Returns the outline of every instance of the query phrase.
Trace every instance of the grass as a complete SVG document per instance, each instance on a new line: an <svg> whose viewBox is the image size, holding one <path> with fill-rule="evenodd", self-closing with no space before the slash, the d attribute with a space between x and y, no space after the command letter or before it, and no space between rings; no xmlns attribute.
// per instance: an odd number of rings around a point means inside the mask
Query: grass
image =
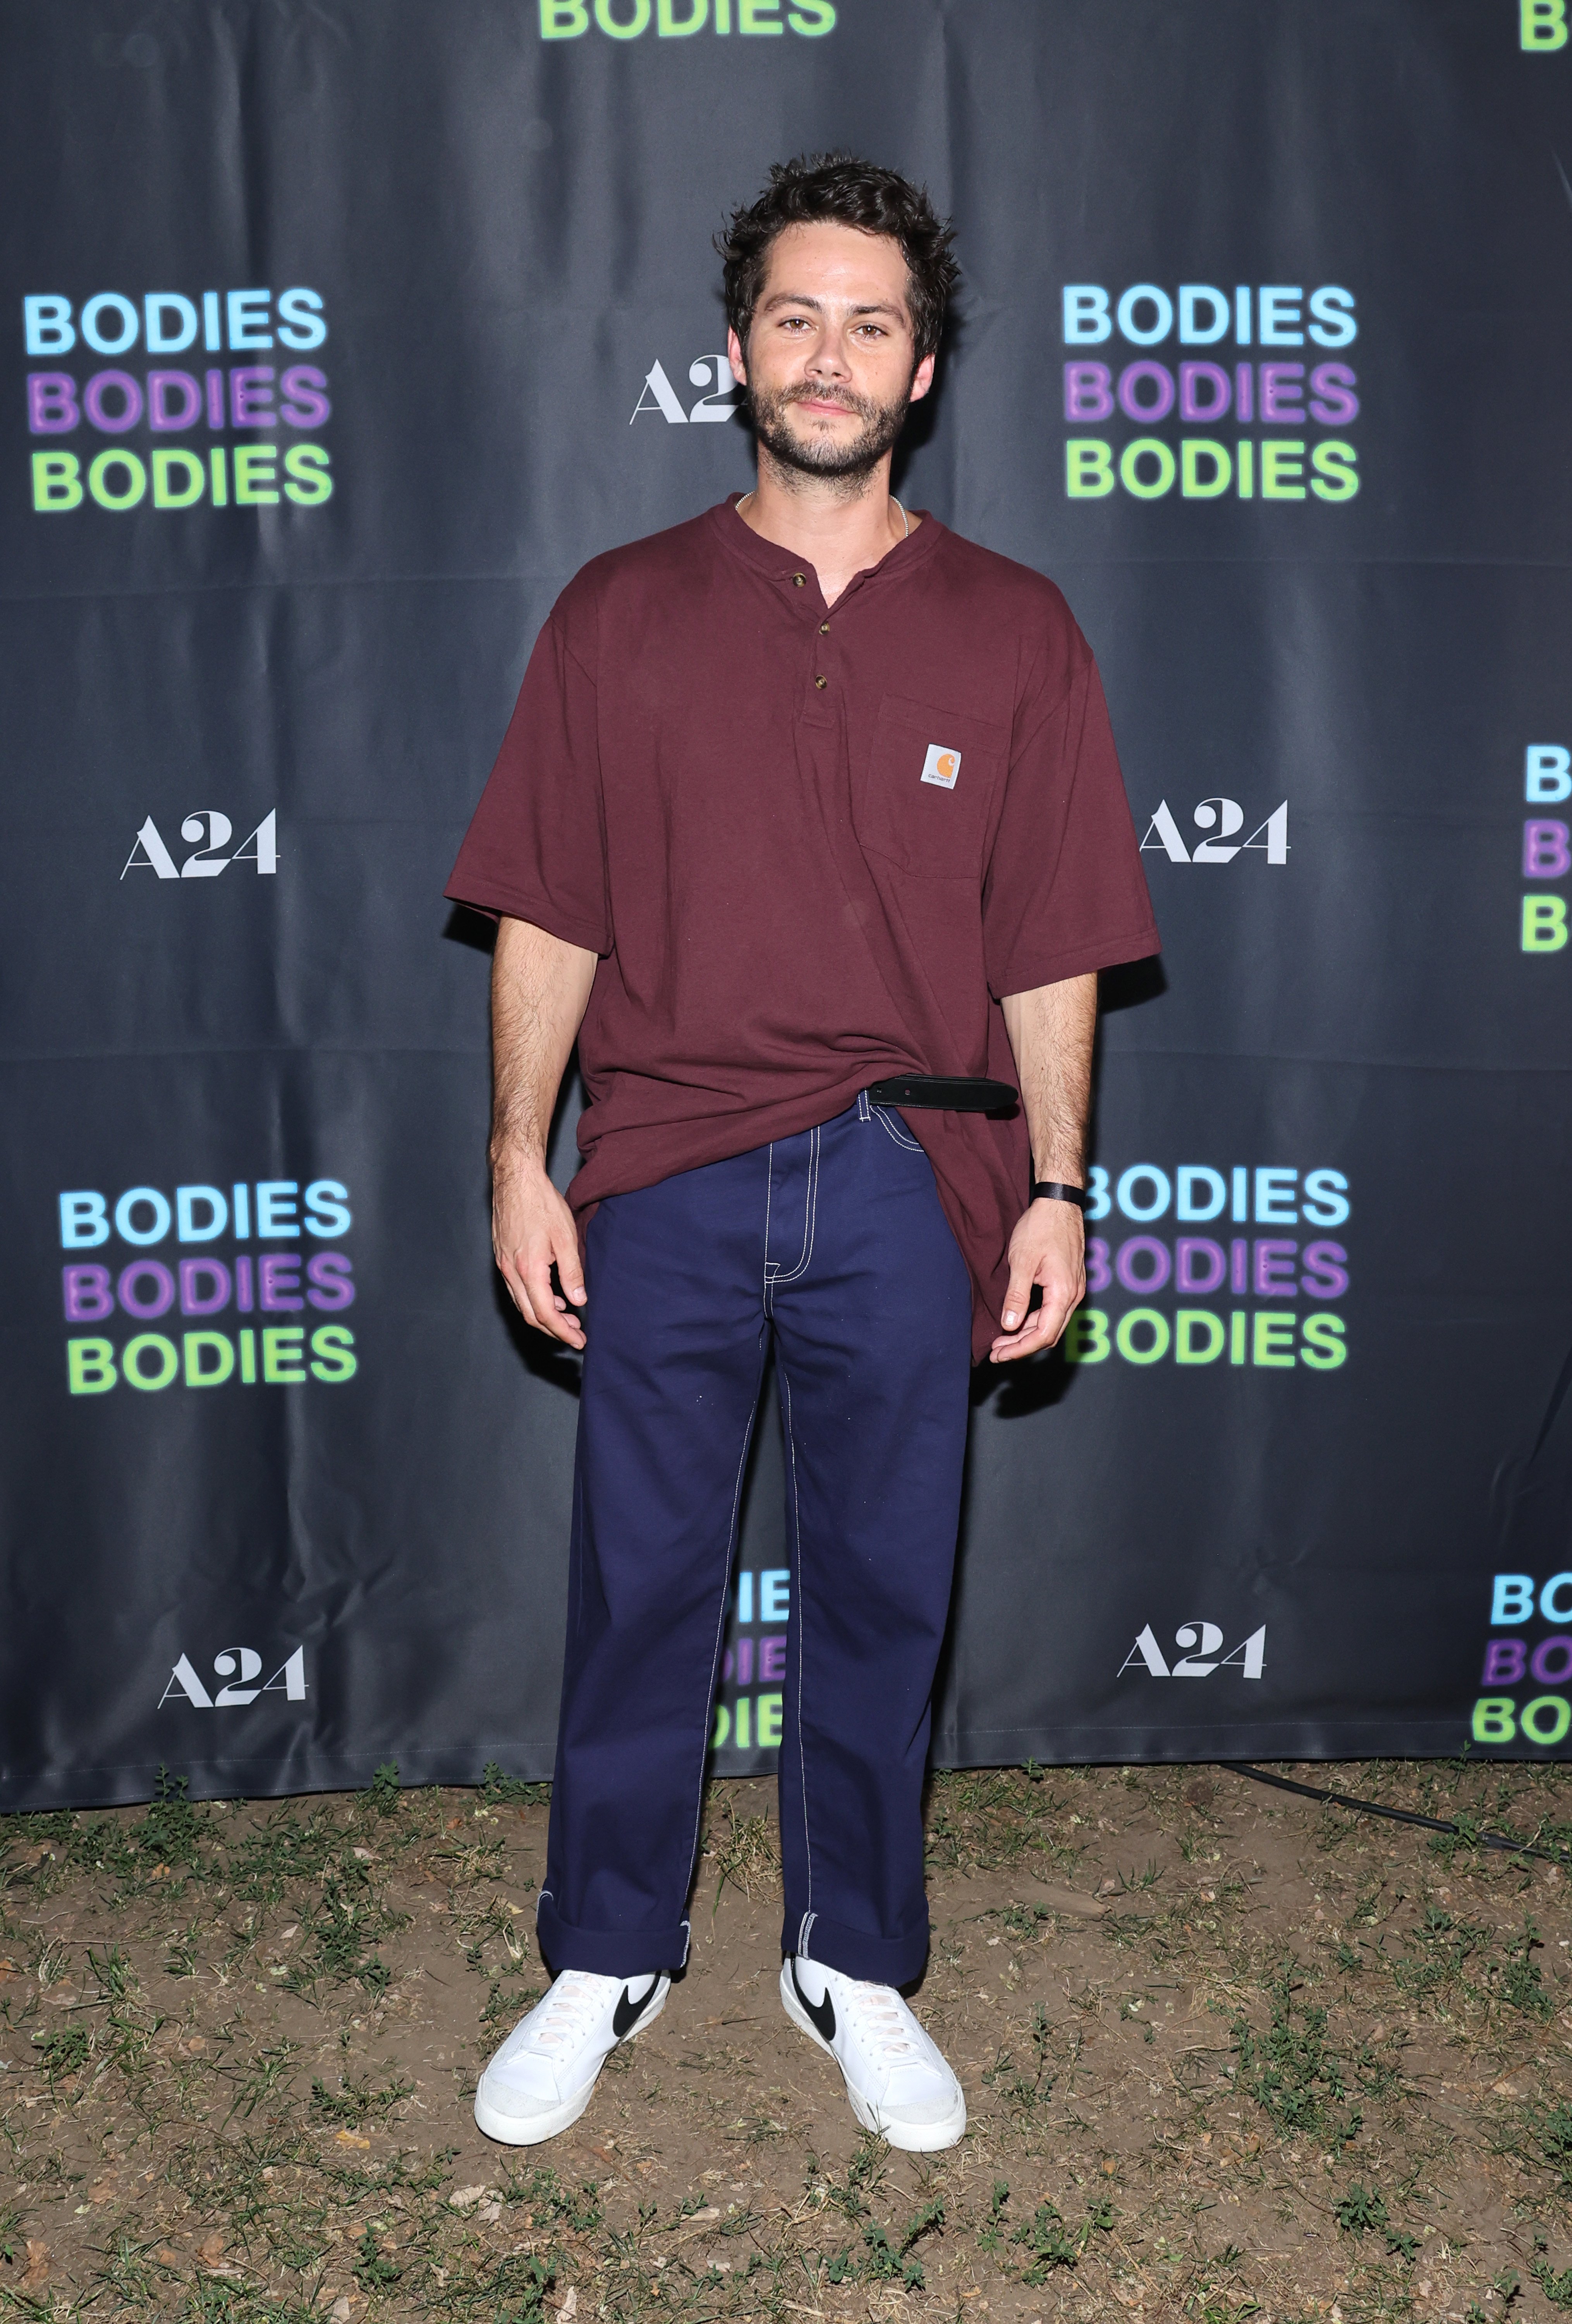
<svg viewBox="0 0 1572 2324"><path fill-rule="evenodd" d="M935 1775L927 1803L934 1954L919 2005L963 2067L973 2124L962 2146L933 2158L899 2156L856 2133L832 2083L771 2010L769 1941L778 1917L779 1832L759 1786L715 1786L705 1812L694 1964L660 2030L614 2059L581 2130L542 2156L484 2146L468 2119L468 2094L488 2050L545 1986L529 1911L548 1794L492 1766L474 1791L406 1790L390 1763L363 1795L268 1803L198 1804L167 1777L146 1810L0 1819L0 2118L9 2201L0 2212L0 2318L170 2318L179 2324L530 2323L572 2307L584 2324L648 2319L1092 2319L1138 2310L1153 2324L1319 2324L1466 2315L1545 2319L1572 2310L1572 1926L1565 1879L1475 1843L1486 1827L1558 1847L1572 1837L1572 1777L1558 1766L1369 1766L1331 1780L1463 1825L1432 1841L1187 1769L1010 1769ZM711 1969L740 1927L755 1931L740 1968Z"/></svg>
<svg viewBox="0 0 1572 2324"><path fill-rule="evenodd" d="M705 1829L702 1848L715 1871L715 1885L712 1904L712 1920L718 1911L723 1893L729 1885L749 1900L760 1887L778 1889L781 1859L777 1831L774 1819L766 1812L740 1813L733 1795L722 1795L719 1803L719 1820Z"/></svg>

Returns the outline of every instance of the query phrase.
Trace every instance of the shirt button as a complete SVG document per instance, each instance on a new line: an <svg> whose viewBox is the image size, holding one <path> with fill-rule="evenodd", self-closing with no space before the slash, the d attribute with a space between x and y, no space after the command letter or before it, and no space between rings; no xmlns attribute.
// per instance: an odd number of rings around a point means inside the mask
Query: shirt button
<svg viewBox="0 0 1572 2324"><path fill-rule="evenodd" d="M805 586L805 576L800 573L792 575L794 586L800 587Z"/></svg>
<svg viewBox="0 0 1572 2324"><path fill-rule="evenodd" d="M820 625L820 635L828 634L830 630L830 625L827 621Z"/></svg>
<svg viewBox="0 0 1572 2324"><path fill-rule="evenodd" d="M823 675L815 676L814 682L816 688L823 690L827 687L828 681Z"/></svg>

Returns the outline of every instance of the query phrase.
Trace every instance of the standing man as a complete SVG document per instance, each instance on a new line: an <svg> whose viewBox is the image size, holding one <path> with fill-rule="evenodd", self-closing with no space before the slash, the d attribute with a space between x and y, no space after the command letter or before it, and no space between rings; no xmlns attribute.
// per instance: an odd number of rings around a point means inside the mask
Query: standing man
<svg viewBox="0 0 1572 2324"><path fill-rule="evenodd" d="M782 165L722 238L731 361L758 438L757 486L679 527L595 558L565 590L535 648L510 728L446 892L500 917L494 966L493 1239L497 1262L525 1321L584 1356L561 1718L538 1938L556 1982L486 2066L474 2105L481 2129L512 2144L549 2139L582 2114L605 2055L657 2015L688 1948L686 1911L741 1481L764 1366L773 1342L786 1449L792 1591L779 1765L785 2011L840 2066L859 2123L908 2150L952 2144L967 2120L960 2083L897 1990L923 1971L928 1940L920 1799L958 1527L970 1360L1016 1361L1053 1346L1084 1289L1080 1190L1099 968L1153 953L1158 942L1094 662L1056 587L891 498L890 457L910 404L928 394L956 263L926 195L891 171L834 156ZM578 1129L583 1166L565 1202L546 1174L547 1130L575 1038L590 1102Z"/></svg>

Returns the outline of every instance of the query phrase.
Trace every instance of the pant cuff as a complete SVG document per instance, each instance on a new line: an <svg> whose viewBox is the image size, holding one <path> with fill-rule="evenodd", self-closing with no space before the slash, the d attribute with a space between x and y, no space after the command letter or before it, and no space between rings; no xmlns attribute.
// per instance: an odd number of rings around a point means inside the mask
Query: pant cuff
<svg viewBox="0 0 1572 2324"><path fill-rule="evenodd" d="M923 1972L929 1950L929 1924L925 1909L921 1925L898 1938L878 1937L832 1921L820 1914L786 1914L782 1932L782 1951L814 1960L859 1980L897 1987L914 1982Z"/></svg>
<svg viewBox="0 0 1572 2324"><path fill-rule="evenodd" d="M550 1892L542 1890L538 1902L537 1923L539 1950L555 1975L569 1969L613 1977L639 1976L651 1971L671 1973L684 1967L688 1955L689 1923L633 1927L610 1932L575 1927L561 1918Z"/></svg>

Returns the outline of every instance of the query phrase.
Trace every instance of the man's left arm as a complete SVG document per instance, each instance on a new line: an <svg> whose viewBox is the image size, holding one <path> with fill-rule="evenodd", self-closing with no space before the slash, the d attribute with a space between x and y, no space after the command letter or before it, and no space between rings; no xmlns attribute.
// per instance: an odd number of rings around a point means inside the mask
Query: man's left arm
<svg viewBox="0 0 1572 2324"><path fill-rule="evenodd" d="M1018 1074L1032 1151L1034 1179L1084 1185L1084 1158L1098 998L1098 976L1089 973L1004 998L1001 1006ZM1009 1277L1003 1313L1004 1333L993 1342L989 1360L1004 1363L1054 1346L1085 1291L1083 1216L1078 1205L1047 1197L1029 1202L1012 1234L1008 1249ZM1042 1304L1034 1313L1027 1313L1032 1286L1041 1286Z"/></svg>

